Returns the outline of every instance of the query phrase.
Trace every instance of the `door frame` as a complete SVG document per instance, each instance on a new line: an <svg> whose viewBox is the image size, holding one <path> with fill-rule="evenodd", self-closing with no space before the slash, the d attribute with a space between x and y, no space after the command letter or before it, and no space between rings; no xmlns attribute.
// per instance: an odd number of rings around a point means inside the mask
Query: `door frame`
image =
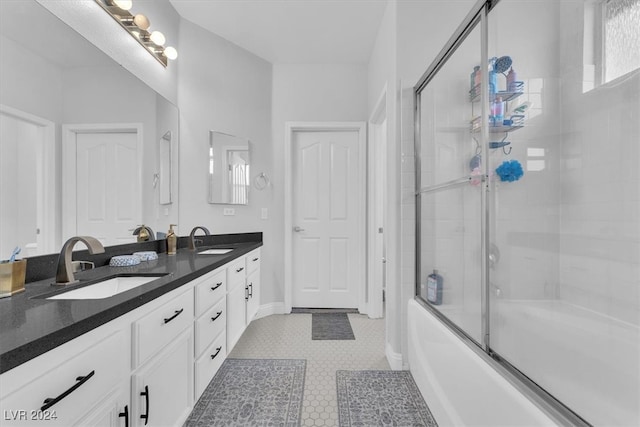
<svg viewBox="0 0 640 427"><path fill-rule="evenodd" d="M376 263L383 261L376 258L377 254L382 252L382 248L378 247L379 243L376 219L376 213L381 207L383 218L383 248L386 241L387 226L385 216L385 207L384 194L386 190L386 167L385 156L381 159L377 158L382 153L386 153L388 134L380 138L382 122L386 122L386 126L388 130L387 111L387 84L379 96L369 120L368 150L367 211L367 280L369 284L368 291L368 313L370 318L380 318L384 316L384 307L382 283L384 277L376 278ZM378 190L383 192L382 200L378 200ZM373 176L382 177L382 182L376 182Z"/></svg>
<svg viewBox="0 0 640 427"><path fill-rule="evenodd" d="M37 204L39 208L36 217L40 230L38 237L38 254L52 253L58 250L56 226L58 217L56 207L57 194L56 189L56 174L57 170L56 159L56 140L55 123L40 117L0 103L0 112L5 115L14 117L22 121L34 124L42 129L43 134L42 145L39 150L39 159L37 159L42 174L37 183L39 187L37 191L38 197Z"/></svg>
<svg viewBox="0 0 640 427"><path fill-rule="evenodd" d="M136 147L138 155L137 164L138 162L137 179L141 194L143 190L142 172L144 155L143 148L143 123L112 123L97 124L62 124L62 237L63 241L77 234L77 183L76 176L77 164L76 160L77 148L76 142L77 134L90 133L136 133L137 143ZM138 210L142 219L142 196L139 201Z"/></svg>
<svg viewBox="0 0 640 427"><path fill-rule="evenodd" d="M293 178L293 162L292 149L293 133L300 132L354 131L358 133L359 163L359 181L356 185L364 196L358 204L358 217L362 218L362 223L357 232L357 238L366 249L366 213L365 209L366 201L366 151L367 147L366 122L285 122L284 169L284 283L285 287L284 298L285 313L290 313L292 308L293 280ZM360 263L357 267L360 272L361 280L357 286L358 300L358 310L363 314L367 313L366 294L366 255L361 258Z"/></svg>

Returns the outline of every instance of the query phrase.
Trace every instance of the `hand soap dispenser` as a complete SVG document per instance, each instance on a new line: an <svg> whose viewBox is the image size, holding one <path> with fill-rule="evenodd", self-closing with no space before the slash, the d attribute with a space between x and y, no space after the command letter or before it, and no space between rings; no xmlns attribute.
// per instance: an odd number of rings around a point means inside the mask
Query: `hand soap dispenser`
<svg viewBox="0 0 640 427"><path fill-rule="evenodd" d="M167 233L167 254L170 255L176 255L177 237L173 229L174 226L178 226L175 224L170 224L170 227Z"/></svg>

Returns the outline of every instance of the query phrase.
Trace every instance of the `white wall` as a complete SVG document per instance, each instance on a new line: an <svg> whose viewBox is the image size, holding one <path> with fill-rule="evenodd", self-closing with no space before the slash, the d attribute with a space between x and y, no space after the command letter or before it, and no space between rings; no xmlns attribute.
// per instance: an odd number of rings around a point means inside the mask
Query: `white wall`
<svg viewBox="0 0 640 427"><path fill-rule="evenodd" d="M161 217L162 222L158 221L161 209L158 203L157 190L152 187L154 172L158 170L157 163L158 139L163 136L157 134L157 127L170 125L167 120L177 120L166 116L158 118L157 112L157 93L120 66L115 64L110 67L79 67L66 69L63 74L63 85L65 89L61 107L63 112L62 123L67 124L94 123L141 123L143 135L142 170L142 222L156 230L158 226L166 227L170 218ZM175 108L161 98L158 102L165 108ZM172 127L177 132L177 122ZM89 104L93 108L86 108ZM158 119L164 122L159 124ZM173 115L177 117L175 110Z"/></svg>
<svg viewBox="0 0 640 427"><path fill-rule="evenodd" d="M252 186L249 195L249 204L245 206L208 204L209 130L215 130L249 139L251 146L251 179L262 172L273 177L272 159L275 151L271 139L271 94L272 68L271 64L222 38L186 20L182 20L180 26L180 40L179 59L181 66L178 88L178 106L180 110L180 177L179 181L180 209L178 234L187 235L194 226L201 225L208 227L212 234L236 233L264 231L263 263L262 278L263 282L262 303L283 300L275 298L273 288L280 275L278 268L282 251L274 242L279 238L281 218L273 196L280 190L270 187L260 191ZM224 207L234 207L235 216L223 216ZM270 216L267 220L261 220L261 208L267 208Z"/></svg>
<svg viewBox="0 0 640 427"><path fill-rule="evenodd" d="M399 168L399 155L397 133L398 102L397 97L397 2L393 0L388 2L368 64L367 97L367 114L369 119L373 114L381 95L386 91L385 100L387 127L387 142L386 163L387 175L384 199L384 236L386 261L385 295L386 299L385 308L386 345L387 358L394 369L402 367L400 318L402 311L400 304L400 267L401 263L399 255L400 239L399 214L400 194L398 190Z"/></svg>
<svg viewBox="0 0 640 427"><path fill-rule="evenodd" d="M412 1L391 1L387 7L368 66L368 111L370 115L385 84L387 85L388 149L387 211L385 215L388 222L387 231L387 335L388 357L392 353L406 361L407 346L406 331L406 302L413 297L415 282L415 229L413 119L412 87L447 41L475 2L471 0L447 1L442 0Z"/></svg>
<svg viewBox="0 0 640 427"><path fill-rule="evenodd" d="M139 43L93 1L75 0L36 0L109 56L170 101L175 103L177 98L178 62L170 62L168 67L164 67L141 47ZM180 17L168 0L134 2L131 13L144 13L149 19L153 28L162 31L166 37L167 45L179 46L179 31ZM178 55L180 51L178 46Z"/></svg>
<svg viewBox="0 0 640 427"><path fill-rule="evenodd" d="M273 214L279 219L273 230L276 237L273 243L279 255L284 253L284 157L285 123L289 121L365 121L367 116L366 109L367 96L366 87L366 66L357 64L275 64L273 68L273 89L272 120L273 150L271 154L273 165L272 183L276 210ZM276 267L277 275L274 287L270 292L271 299L264 298L262 303L276 301L284 301L284 261L280 255L277 259Z"/></svg>

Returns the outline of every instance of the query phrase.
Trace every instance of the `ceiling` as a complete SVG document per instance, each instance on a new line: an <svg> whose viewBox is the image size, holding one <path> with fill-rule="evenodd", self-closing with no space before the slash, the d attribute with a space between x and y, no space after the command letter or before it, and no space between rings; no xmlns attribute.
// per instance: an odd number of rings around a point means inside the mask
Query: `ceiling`
<svg viewBox="0 0 640 427"><path fill-rule="evenodd" d="M169 0L182 17L218 35L272 63L364 63L368 62L388 0L181 0Z"/></svg>

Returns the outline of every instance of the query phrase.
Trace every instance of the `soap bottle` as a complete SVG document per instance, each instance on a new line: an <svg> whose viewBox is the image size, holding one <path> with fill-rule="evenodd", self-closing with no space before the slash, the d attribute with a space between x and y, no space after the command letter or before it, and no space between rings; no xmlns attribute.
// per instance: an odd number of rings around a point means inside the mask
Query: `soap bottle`
<svg viewBox="0 0 640 427"><path fill-rule="evenodd" d="M477 91L476 87L480 82L479 78L480 66L475 66L470 76L470 93L472 94L472 98L474 98L477 93Z"/></svg>
<svg viewBox="0 0 640 427"><path fill-rule="evenodd" d="M173 229L174 226L178 226L175 224L170 224L170 227L167 233L167 254L170 255L176 255L177 237Z"/></svg>
<svg viewBox="0 0 640 427"><path fill-rule="evenodd" d="M437 270L434 269L432 274L427 277L427 300L434 305L438 305L442 304L442 300L443 280L442 276L438 274Z"/></svg>
<svg viewBox="0 0 640 427"><path fill-rule="evenodd" d="M504 103L501 97L497 97L494 101L491 106L491 110L492 126L503 126L504 114Z"/></svg>
<svg viewBox="0 0 640 427"><path fill-rule="evenodd" d="M512 67L506 77L507 85L507 91L512 92L516 92L517 90L516 85L515 83L517 79L517 75L515 71Z"/></svg>

